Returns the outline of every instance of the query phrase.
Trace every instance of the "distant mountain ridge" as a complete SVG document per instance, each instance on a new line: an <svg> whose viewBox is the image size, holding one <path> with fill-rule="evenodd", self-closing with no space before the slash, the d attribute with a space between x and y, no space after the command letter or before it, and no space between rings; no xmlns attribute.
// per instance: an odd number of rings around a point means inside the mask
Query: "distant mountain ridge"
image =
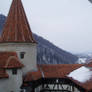
<svg viewBox="0 0 92 92"><path fill-rule="evenodd" d="M1 34L1 30L3 29L3 26L5 22L6 17L4 15L0 14L0 32Z"/></svg>
<svg viewBox="0 0 92 92"><path fill-rule="evenodd" d="M57 47L53 44L47 40L33 33L33 35L35 39L38 43L37 50L37 63L40 64L73 64L77 63L78 57L72 54ZM2 31L2 29L5 22L6 18L4 15L0 15L0 34Z"/></svg>
<svg viewBox="0 0 92 92"><path fill-rule="evenodd" d="M87 0L91 3L92 3L92 0Z"/></svg>

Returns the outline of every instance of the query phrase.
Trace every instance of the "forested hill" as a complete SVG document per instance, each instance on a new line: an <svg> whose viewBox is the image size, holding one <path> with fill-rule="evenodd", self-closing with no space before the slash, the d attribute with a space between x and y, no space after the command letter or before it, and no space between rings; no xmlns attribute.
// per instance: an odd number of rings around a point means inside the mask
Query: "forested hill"
<svg viewBox="0 0 92 92"><path fill-rule="evenodd" d="M1 31L5 22L6 17L5 16L0 14L0 34L1 32Z"/></svg>
<svg viewBox="0 0 92 92"><path fill-rule="evenodd" d="M35 34L33 34L33 35L35 39L38 43L37 50L37 63L40 64L73 64L78 62L76 62L78 59L78 57L72 54L57 47L53 44L47 40ZM3 31L1 31L3 27L3 25L5 22L6 17L4 15L0 15L0 33Z"/></svg>

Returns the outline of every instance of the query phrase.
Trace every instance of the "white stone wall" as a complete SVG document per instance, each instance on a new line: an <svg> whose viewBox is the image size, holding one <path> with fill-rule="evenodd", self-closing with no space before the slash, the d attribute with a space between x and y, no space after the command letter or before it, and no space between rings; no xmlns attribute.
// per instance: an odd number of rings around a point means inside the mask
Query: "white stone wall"
<svg viewBox="0 0 92 92"><path fill-rule="evenodd" d="M20 87L22 84L22 73L21 69L18 69L17 71L17 75L12 75L12 70L7 70L8 75L9 73L9 78L5 79L0 79L0 92L20 92Z"/></svg>
<svg viewBox="0 0 92 92"><path fill-rule="evenodd" d="M63 90L67 90L72 92L73 91L72 86L66 85L68 84L63 84L61 88L61 85L59 85L59 90ZM58 90L58 88L56 84L55 87L54 86L54 84L50 84L48 85L51 90L53 90L53 86L54 88L54 90ZM42 86L41 85L35 89L35 92L40 92L42 90ZM74 92L80 92L75 86L74 88ZM47 85L48 84L43 85L46 87ZM68 89L66 88L69 87ZM63 89L62 88L63 86ZM55 91L53 91L53 92L54 92Z"/></svg>
<svg viewBox="0 0 92 92"><path fill-rule="evenodd" d="M17 52L17 53L20 59L20 53L21 52L25 52L25 54L24 59L21 59L20 60L25 66L23 69L23 74L27 73L27 72L32 70L36 70L36 67L37 63L36 65L37 51L37 46L36 48L37 44L33 43L0 43L0 51L12 51Z"/></svg>

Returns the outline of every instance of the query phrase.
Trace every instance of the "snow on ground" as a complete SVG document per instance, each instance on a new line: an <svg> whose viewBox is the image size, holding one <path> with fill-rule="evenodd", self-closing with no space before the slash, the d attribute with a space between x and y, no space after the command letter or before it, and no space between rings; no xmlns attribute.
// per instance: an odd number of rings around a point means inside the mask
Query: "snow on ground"
<svg viewBox="0 0 92 92"><path fill-rule="evenodd" d="M77 62L79 63L77 64L81 64L86 63L86 60L88 59L84 58L79 58Z"/></svg>
<svg viewBox="0 0 92 92"><path fill-rule="evenodd" d="M81 67L71 72L68 76L68 77L72 77L73 79L78 81L84 83L92 78L92 71L86 67L84 66Z"/></svg>

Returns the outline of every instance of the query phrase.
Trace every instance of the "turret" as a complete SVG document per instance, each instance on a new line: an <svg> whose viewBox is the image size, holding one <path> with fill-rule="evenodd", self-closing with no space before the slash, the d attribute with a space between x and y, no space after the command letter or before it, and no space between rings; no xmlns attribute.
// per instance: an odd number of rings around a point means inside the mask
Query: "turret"
<svg viewBox="0 0 92 92"><path fill-rule="evenodd" d="M36 42L33 37L32 34L32 32L30 28L29 24L27 20L26 14L25 14L23 6L21 0L13 0L12 5L11 5L9 13L4 26L3 31L1 35L0 44L0 51L6 51L13 52L11 51L16 52L17 52L18 56L20 60L24 65L25 67L23 69L23 74L27 73L29 71L36 70L36 46L37 46Z"/></svg>

